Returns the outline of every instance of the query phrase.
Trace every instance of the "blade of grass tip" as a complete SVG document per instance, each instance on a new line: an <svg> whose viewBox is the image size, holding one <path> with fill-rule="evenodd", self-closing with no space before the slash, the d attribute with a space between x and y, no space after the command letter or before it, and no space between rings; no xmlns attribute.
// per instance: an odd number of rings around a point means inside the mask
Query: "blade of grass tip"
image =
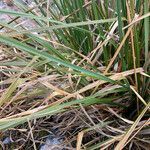
<svg viewBox="0 0 150 150"><path fill-rule="evenodd" d="M135 129L139 122L142 118L146 112L149 108L150 106L150 102L149 102L138 117L134 123L126 133L123 137L121 141L119 142L115 148L115 150L121 150L125 147L124 146L131 135Z"/></svg>
<svg viewBox="0 0 150 150"><path fill-rule="evenodd" d="M83 131L82 131L78 133L77 140L76 150L81 150L81 146L84 133Z"/></svg>
<svg viewBox="0 0 150 150"><path fill-rule="evenodd" d="M149 42L149 17L148 17L144 19L144 24L145 38L145 61L146 61L148 56ZM149 12L149 0L144 0L144 12L145 14Z"/></svg>
<svg viewBox="0 0 150 150"><path fill-rule="evenodd" d="M140 74L149 78L150 78L150 75L147 74L143 72L140 73Z"/></svg>
<svg viewBox="0 0 150 150"><path fill-rule="evenodd" d="M144 100L138 93L138 91L137 93L133 86L130 86L130 87L132 90L137 96L146 107L147 105L147 104Z"/></svg>
<svg viewBox="0 0 150 150"><path fill-rule="evenodd" d="M145 14L141 16L136 15L138 16L135 16L135 18L131 23L124 27L123 26L123 30L124 30L135 24L143 19L145 19L149 17L150 16L150 12Z"/></svg>
<svg viewBox="0 0 150 150"><path fill-rule="evenodd" d="M26 44L20 42L12 38L7 37L3 36L0 35L0 41L10 46L13 46L21 50L34 55L44 58L50 61L52 61L56 63L72 69L80 72L82 74L80 75L89 76L100 80L104 80L106 81L114 84L117 83L117 82L99 73L94 72L90 71L87 70L80 67L64 61L60 59L54 57L45 52L40 52L35 49L32 47Z"/></svg>

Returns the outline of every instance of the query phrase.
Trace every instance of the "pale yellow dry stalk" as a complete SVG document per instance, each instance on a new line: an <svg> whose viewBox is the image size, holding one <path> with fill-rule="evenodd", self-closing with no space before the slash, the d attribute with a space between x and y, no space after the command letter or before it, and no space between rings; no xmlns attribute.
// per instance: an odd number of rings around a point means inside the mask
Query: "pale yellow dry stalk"
<svg viewBox="0 0 150 150"><path fill-rule="evenodd" d="M84 92L97 86L101 85L105 83L107 83L107 81L98 81L100 80L97 81L92 83L88 85L76 92L72 94L70 94L61 99L60 99L57 101L48 105L43 106L30 110L14 115L4 118L0 119L0 121L7 120L7 119L19 117L32 114L33 113L37 112L44 109L54 105L57 104L59 104L73 97L75 97ZM114 80L118 80L118 81L123 79L127 76L133 74L134 74L134 69L131 70L119 73L116 73L116 74L109 77L110 79ZM138 73L143 72L143 69L141 68L137 68L136 71Z"/></svg>
<svg viewBox="0 0 150 150"><path fill-rule="evenodd" d="M127 26L123 27L123 31L124 30L135 24L141 20L146 18L150 16L150 12L148 13L143 15L139 17L138 17L129 24ZM138 15L137 14L137 16L138 16Z"/></svg>
<svg viewBox="0 0 150 150"><path fill-rule="evenodd" d="M136 71L135 72L136 66L136 57L135 53L134 40L133 35L133 31L131 28L131 32L130 35L131 39L132 53L133 60L134 70L135 81L136 87L137 92L138 90L138 81ZM129 23L131 23L131 17L130 12L131 12L128 5L128 3L126 0L127 12ZM139 101L137 97L136 101L137 99L137 110L139 114Z"/></svg>
<svg viewBox="0 0 150 150"><path fill-rule="evenodd" d="M113 57L109 63L105 71L104 70L104 74L107 74L108 71L114 62L116 58L121 50L121 48L122 48L124 44L132 29L133 25L131 26L130 26L128 30L123 38L123 39L120 44L115 53Z"/></svg>
<svg viewBox="0 0 150 150"><path fill-rule="evenodd" d="M147 74L143 72L140 73L140 74L149 78L150 78L150 75Z"/></svg>
<svg viewBox="0 0 150 150"><path fill-rule="evenodd" d="M118 21L114 22L116 23L113 23L111 30L106 34L105 33L106 39L104 41L99 43L97 47L93 50L94 52L91 57L90 60L92 60L93 59L92 64L93 62L93 66L94 65L102 53L103 51L103 46L105 45L106 46L108 42L112 37L112 36L118 25ZM97 53L94 59L93 58L93 56L94 56L96 52L97 52ZM98 53L97 51L98 49Z"/></svg>
<svg viewBox="0 0 150 150"><path fill-rule="evenodd" d="M125 146L138 134L142 129L143 128L149 124L150 124L150 117L143 125L139 127L139 128L133 135L126 143L124 146Z"/></svg>
<svg viewBox="0 0 150 150"><path fill-rule="evenodd" d="M131 86L130 87L135 94L136 94L139 99L140 101L141 99L141 101L146 107L148 105L145 101L134 88L135 87Z"/></svg>
<svg viewBox="0 0 150 150"><path fill-rule="evenodd" d="M140 17L136 16L135 17L131 23L127 26L124 28L123 29L129 28L128 29L128 30L125 35L119 46L116 51L113 57L109 63L104 73L105 75L107 73L114 61L118 55L122 47L130 33L134 25L139 21L145 18L150 16L150 13L148 13Z"/></svg>
<svg viewBox="0 0 150 150"><path fill-rule="evenodd" d="M150 106L150 102L149 102L138 117L134 123L130 128L123 136L121 140L117 145L115 148L115 150L122 150L124 147L129 138L134 131L136 127L139 123L139 122L142 118L146 112L149 108Z"/></svg>
<svg viewBox="0 0 150 150"><path fill-rule="evenodd" d="M81 150L81 146L84 133L83 131L82 131L78 133L77 140L76 150Z"/></svg>
<svg viewBox="0 0 150 150"><path fill-rule="evenodd" d="M114 143L115 142L120 140L123 136L124 135L119 135L117 136L116 136L113 138L105 142L100 146L101 148L108 145L108 146Z"/></svg>
<svg viewBox="0 0 150 150"><path fill-rule="evenodd" d="M134 122L124 118L120 116L112 109L108 107L109 111L117 117L125 122L129 124L133 124Z"/></svg>
<svg viewBox="0 0 150 150"><path fill-rule="evenodd" d="M34 138L32 129L30 121L28 119L28 125L30 130L30 134L32 139L34 150L38 150L37 149Z"/></svg>

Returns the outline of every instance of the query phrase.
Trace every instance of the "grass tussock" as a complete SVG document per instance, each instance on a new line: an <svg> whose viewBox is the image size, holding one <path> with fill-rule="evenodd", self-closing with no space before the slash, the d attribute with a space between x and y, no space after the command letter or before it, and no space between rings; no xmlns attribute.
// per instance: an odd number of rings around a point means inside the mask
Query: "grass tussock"
<svg viewBox="0 0 150 150"><path fill-rule="evenodd" d="M0 21L0 66L1 70L0 75L0 97L0 145L5 149L39 149L48 136L58 137L60 141L59 149L75 149L79 150L84 149L88 150L105 149L113 149L117 150L126 149L143 149L147 150L150 144L150 136L149 132L150 126L149 110L150 106L150 80L149 76L150 70L149 33L149 16L150 16L148 0L125 0L105 0L64 0L42 1L34 0L34 2L28 6L21 2L14 0L13 5L17 10L0 9L0 15L4 14L12 18L9 20Z"/></svg>

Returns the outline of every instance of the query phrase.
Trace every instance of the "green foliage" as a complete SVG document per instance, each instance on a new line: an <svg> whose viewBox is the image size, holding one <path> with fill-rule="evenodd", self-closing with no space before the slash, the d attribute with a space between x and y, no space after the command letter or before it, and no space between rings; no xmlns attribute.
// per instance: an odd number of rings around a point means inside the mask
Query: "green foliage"
<svg viewBox="0 0 150 150"><path fill-rule="evenodd" d="M140 94L147 104L149 101L149 87L150 82L149 77L149 33L149 7L148 0L141 1L137 0L128 1L120 0L113 1L108 0L104 1L94 0L89 1L81 0L54 0L52 5L48 6L47 2L41 2L34 0L37 6L33 9L29 9L22 3L15 0L14 2L22 11L0 10L0 14L6 14L15 17L12 22L0 21L1 28L9 29L9 32L0 32L0 41L6 54L14 58L9 61L0 62L0 66L5 67L2 72L12 72L13 76L5 81L1 81L0 85L7 84L10 86L4 89L5 92L0 100L0 106L6 107L10 104L15 105L19 100L22 106L21 98L26 96L27 91L21 91L21 89L19 94L17 90L24 84L28 85L28 81L33 83L43 77L50 75L57 75L63 77L58 83L66 78L69 79L69 88L60 89L56 86L49 86L55 91L57 102L50 104L44 105L42 109L39 105L43 105L43 99L38 101L38 106L34 105L29 108L23 113L17 113L13 116L9 115L0 119L0 130L4 130L15 127L31 120L36 119L69 111L73 109L80 109L82 105L84 108L96 105L103 105L116 108L122 113L132 106L134 112L133 117L143 110ZM37 26L31 29L27 29L20 25L16 27L15 21L21 18L28 18ZM31 100L35 105L36 101L31 97L43 92L43 85L40 80L41 87L35 85L35 92L28 93ZM86 146L92 149L100 148L104 144L100 142L95 145ZM129 102L128 106L124 106L124 98ZM136 92L131 90L131 85L135 87ZM140 67L144 68L144 71L137 71ZM124 38L129 31L125 42ZM124 76L120 73L126 71ZM39 10L33 11L36 7ZM48 91L50 87L46 87ZM107 67L108 72L105 72ZM139 105L136 108L135 104ZM111 65L108 69L109 63ZM107 136L108 142L110 140ZM17 53L14 53L16 49ZM63 91L63 94L59 94ZM139 17L136 16L138 13ZM142 15L147 14L147 16ZM19 68L23 71L17 69ZM121 43L122 47L120 48Z"/></svg>

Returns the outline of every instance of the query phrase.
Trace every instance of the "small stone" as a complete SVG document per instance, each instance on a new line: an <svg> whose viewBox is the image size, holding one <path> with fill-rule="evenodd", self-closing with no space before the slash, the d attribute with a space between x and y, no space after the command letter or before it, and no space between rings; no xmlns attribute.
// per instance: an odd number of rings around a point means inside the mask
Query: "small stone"
<svg viewBox="0 0 150 150"><path fill-rule="evenodd" d="M40 149L41 150L62 150L64 149L60 146L61 144L61 139L54 137L49 136L46 140L45 144L42 145Z"/></svg>
<svg viewBox="0 0 150 150"><path fill-rule="evenodd" d="M10 144L12 142L10 138L11 137L6 137L3 141L2 143L5 144Z"/></svg>

